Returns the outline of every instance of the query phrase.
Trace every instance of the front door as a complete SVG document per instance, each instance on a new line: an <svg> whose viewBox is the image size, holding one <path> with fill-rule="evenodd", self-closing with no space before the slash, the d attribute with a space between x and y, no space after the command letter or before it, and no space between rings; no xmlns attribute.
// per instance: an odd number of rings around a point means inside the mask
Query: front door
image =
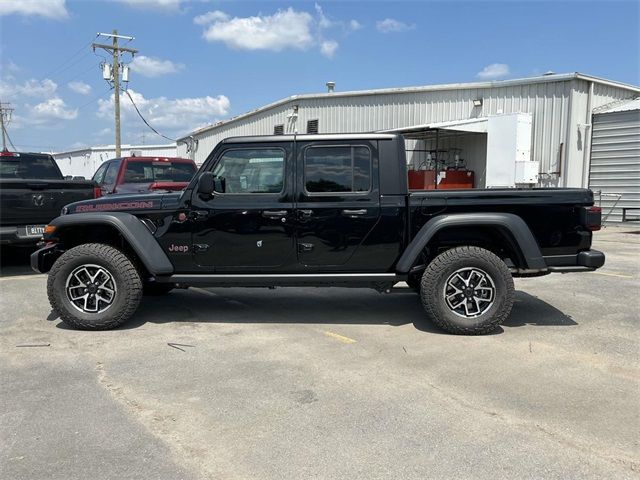
<svg viewBox="0 0 640 480"><path fill-rule="evenodd" d="M329 144L325 141L321 143L307 142L298 142L296 151L298 172L296 186L297 246L299 263L312 269L337 271L358 266L362 263L362 255L368 251L368 236L380 218L380 199L377 172L378 156L377 141L348 141Z"/></svg>
<svg viewBox="0 0 640 480"><path fill-rule="evenodd" d="M191 214L194 226L192 242L192 248L195 261L198 265L212 267L215 272L251 273L279 269L288 262L295 262L295 248L293 232L294 222L292 193L292 147L289 142L256 144L249 147L236 147L230 145L219 153L212 170L218 179L224 180L224 190L206 198L194 191Z"/></svg>

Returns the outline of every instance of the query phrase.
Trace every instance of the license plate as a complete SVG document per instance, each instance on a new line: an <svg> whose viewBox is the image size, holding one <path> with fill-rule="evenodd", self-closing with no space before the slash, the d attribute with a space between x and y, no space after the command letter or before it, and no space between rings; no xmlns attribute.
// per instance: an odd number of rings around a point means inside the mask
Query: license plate
<svg viewBox="0 0 640 480"><path fill-rule="evenodd" d="M43 235L44 233L45 225L30 225L26 227L26 232L27 236L35 236L39 237Z"/></svg>

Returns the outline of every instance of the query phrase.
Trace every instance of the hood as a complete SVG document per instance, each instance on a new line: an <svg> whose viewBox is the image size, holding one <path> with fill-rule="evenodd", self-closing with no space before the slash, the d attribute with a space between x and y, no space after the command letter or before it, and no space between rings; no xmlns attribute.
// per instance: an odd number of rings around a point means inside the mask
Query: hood
<svg viewBox="0 0 640 480"><path fill-rule="evenodd" d="M62 214L88 213L103 212L125 212L130 213L147 212L168 209L176 207L183 192L169 193L132 194L112 195L90 200L80 201L66 205L63 209Z"/></svg>

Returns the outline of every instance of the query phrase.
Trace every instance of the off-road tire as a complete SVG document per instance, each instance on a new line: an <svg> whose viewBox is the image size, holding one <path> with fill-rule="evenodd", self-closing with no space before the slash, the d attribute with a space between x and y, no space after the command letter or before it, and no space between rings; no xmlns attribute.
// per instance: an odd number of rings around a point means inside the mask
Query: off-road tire
<svg viewBox="0 0 640 480"><path fill-rule="evenodd" d="M143 286L143 294L146 296L162 296L167 294L171 292L175 288L175 284L167 283L145 282Z"/></svg>
<svg viewBox="0 0 640 480"><path fill-rule="evenodd" d="M502 260L490 251L475 246L464 246L450 249L437 256L427 267L422 277L421 286L421 300L429 320L442 329L450 333L465 335L477 335L489 333L497 328L509 316L514 300L514 285L510 270ZM491 278L495 287L493 303L485 312L474 318L465 318L456 314L447 304L445 298L445 287L449 278L457 271L466 268L478 268Z"/></svg>
<svg viewBox="0 0 640 480"><path fill-rule="evenodd" d="M69 326L77 329L88 330L105 330L118 327L130 319L137 309L142 297L143 287L140 275L133 262L121 251L111 246L97 243L79 245L67 251L56 260L49 273L47 283L47 292L50 303L54 311L59 314L62 321ZM100 313L88 313L78 310L68 298L66 285L67 279L76 268L88 264L101 266L112 276L117 288L112 304L104 311Z"/></svg>

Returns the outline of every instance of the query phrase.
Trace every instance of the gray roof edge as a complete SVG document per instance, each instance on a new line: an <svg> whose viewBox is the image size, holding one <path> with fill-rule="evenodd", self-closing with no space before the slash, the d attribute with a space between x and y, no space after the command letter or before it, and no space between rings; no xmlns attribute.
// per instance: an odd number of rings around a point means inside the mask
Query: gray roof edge
<svg viewBox="0 0 640 480"><path fill-rule="evenodd" d="M613 102L603 105L594 109L593 112L595 114L612 113L616 113L630 111L640 110L640 96L630 99L625 99L617 100Z"/></svg>
<svg viewBox="0 0 640 480"><path fill-rule="evenodd" d="M261 113L292 102L296 100L302 100L324 98L391 94L400 93L410 93L467 89L475 89L496 88L527 84L569 81L577 79L630 90L640 94L640 86L636 86L576 72L571 73L554 74L505 80L446 84L439 84L420 86L400 87L337 92L331 92L293 95L228 119L196 130L189 135L178 138L178 143L193 135L203 133L219 127L225 126L248 117L257 113Z"/></svg>

